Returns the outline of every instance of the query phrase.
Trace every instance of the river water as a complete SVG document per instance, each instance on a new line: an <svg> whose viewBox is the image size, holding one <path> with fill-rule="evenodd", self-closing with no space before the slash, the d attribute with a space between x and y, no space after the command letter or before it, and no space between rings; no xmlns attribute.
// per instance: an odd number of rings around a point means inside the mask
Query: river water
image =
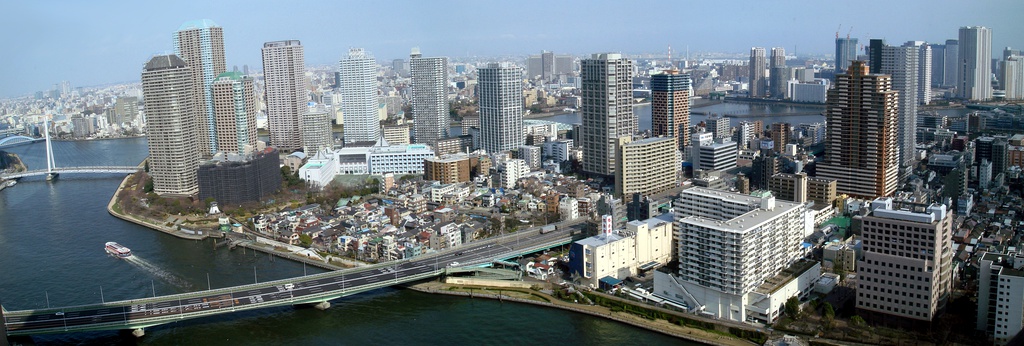
<svg viewBox="0 0 1024 346"><path fill-rule="evenodd" d="M104 209L123 176L105 175L65 175L51 183L40 177L22 179L16 186L0 191L0 304L11 310L77 305L184 292L299 276L321 270L249 250L214 250L212 241L187 241L116 219ZM329 310L283 307L215 316L148 328L142 340L123 332L111 331L33 336L36 344L127 344L174 345L241 344L245 345L432 344L588 344L693 345L683 341L619 323L555 309L481 299L433 295L389 288L336 300ZM145 138L53 143L57 166L112 165L137 165L147 154ZM43 142L4 149L19 154L30 169L45 168L45 151ZM133 260L121 260L104 254L103 243L113 240L133 249Z"/></svg>

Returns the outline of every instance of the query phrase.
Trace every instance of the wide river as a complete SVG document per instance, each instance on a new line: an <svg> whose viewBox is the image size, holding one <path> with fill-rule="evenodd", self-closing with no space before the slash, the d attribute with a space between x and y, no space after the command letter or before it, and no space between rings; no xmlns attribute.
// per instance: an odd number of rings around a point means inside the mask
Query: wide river
<svg viewBox="0 0 1024 346"><path fill-rule="evenodd" d="M248 250L215 250L213 241L199 242L179 239L113 218L104 208L123 177L110 175L65 175L51 183L40 177L22 179L16 186L0 191L0 302L7 310L15 310L75 305L184 292L299 276L320 270ZM485 344L508 345L552 344L613 345L693 345L684 341L615 322L561 310L488 300L434 295L399 289L383 289L333 301L330 309L324 311L308 308L281 307L209 317L148 328L144 337L138 340L128 333L113 331L34 336L38 345L91 344L204 345L354 345ZM54 143L55 161L60 166L109 165L136 165L147 155L146 140L126 139ZM45 151L43 142L4 149L19 154L31 169L45 168ZM103 243L113 240L131 248L135 256L130 260L120 260L104 254Z"/></svg>

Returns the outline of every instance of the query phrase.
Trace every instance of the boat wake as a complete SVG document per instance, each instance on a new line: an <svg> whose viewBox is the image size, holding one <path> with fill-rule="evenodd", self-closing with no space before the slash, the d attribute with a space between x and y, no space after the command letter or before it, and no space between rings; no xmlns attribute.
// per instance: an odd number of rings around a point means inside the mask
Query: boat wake
<svg viewBox="0 0 1024 346"><path fill-rule="evenodd" d="M137 254L124 259L128 262L144 270L170 284L184 290L189 291L193 290L193 285L183 278L157 266L146 260L140 257Z"/></svg>

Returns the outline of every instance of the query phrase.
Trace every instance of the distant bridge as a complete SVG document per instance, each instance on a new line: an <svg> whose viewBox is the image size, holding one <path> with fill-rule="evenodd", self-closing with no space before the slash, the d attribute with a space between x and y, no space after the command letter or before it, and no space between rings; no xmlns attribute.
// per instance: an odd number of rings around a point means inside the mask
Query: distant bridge
<svg viewBox="0 0 1024 346"><path fill-rule="evenodd" d="M47 175L50 174L112 174L132 174L142 169L138 166L81 166L77 167L71 167L34 170L14 173L4 173L0 174L0 180L11 179L18 179L26 177Z"/></svg>
<svg viewBox="0 0 1024 346"><path fill-rule="evenodd" d="M32 143L46 140L43 138L35 138L23 136L17 135L19 136L11 136L0 139L0 148L5 147L10 147L28 143Z"/></svg>
<svg viewBox="0 0 1024 346"><path fill-rule="evenodd" d="M422 280L441 275L479 271L491 276L518 277L506 271L494 269L469 269L469 267L485 266L495 260L503 260L572 243L573 227L581 223L582 218L561 223L556 231L545 233L523 231L519 234L470 243L458 248L403 260L312 275L240 286L90 305L0 312L8 335L25 335L104 330L132 330L137 337L144 334L143 328L189 319L268 307L302 304L314 304L323 310L330 306L329 300L399 284Z"/></svg>

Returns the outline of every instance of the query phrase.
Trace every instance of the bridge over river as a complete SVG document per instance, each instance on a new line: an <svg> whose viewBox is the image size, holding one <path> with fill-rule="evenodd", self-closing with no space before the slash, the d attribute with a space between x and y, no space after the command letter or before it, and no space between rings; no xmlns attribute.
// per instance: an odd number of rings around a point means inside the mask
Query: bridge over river
<svg viewBox="0 0 1024 346"><path fill-rule="evenodd" d="M143 336L144 328L183 320L283 305L312 304L320 308L329 308L330 300L394 285L422 280L454 272L464 272L470 267L482 267L491 263L568 244L573 240L571 231L578 228L583 221L579 219L559 224L557 230L545 233L534 230L500 238L474 242L461 247L405 260L268 282L179 294L88 305L14 311L1 310L7 336L103 330L132 330L136 336Z"/></svg>

